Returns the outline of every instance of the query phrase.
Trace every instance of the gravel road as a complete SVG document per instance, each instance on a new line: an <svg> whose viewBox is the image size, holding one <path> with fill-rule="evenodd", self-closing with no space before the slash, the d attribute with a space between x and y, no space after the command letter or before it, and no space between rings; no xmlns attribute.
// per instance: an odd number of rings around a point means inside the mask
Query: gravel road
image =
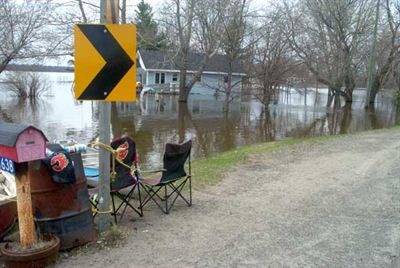
<svg viewBox="0 0 400 268"><path fill-rule="evenodd" d="M274 152L255 156L227 174L220 184L194 193L194 205L190 208L179 202L169 215L164 215L154 207L147 208L143 220L131 214L124 224L133 229L123 246L90 254L70 256L57 263L58 267L288 267L400 267L400 128L339 137L314 144L299 144Z"/></svg>

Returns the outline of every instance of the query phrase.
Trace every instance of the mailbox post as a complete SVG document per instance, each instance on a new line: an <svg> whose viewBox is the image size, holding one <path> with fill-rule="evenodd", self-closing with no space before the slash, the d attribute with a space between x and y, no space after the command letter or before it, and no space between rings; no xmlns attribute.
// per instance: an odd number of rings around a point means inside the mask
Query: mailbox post
<svg viewBox="0 0 400 268"><path fill-rule="evenodd" d="M16 179L17 201L17 205L20 236L20 243L22 247L26 247L36 243L36 235L33 217L31 195L30 182L28 176L28 164L33 165L35 160L40 160L45 158L45 154L47 138L45 136L40 130L32 126L20 124L4 123L0 123L0 157L2 158L2 162L6 162L8 167L14 164L14 168L7 170L10 171L14 170Z"/></svg>

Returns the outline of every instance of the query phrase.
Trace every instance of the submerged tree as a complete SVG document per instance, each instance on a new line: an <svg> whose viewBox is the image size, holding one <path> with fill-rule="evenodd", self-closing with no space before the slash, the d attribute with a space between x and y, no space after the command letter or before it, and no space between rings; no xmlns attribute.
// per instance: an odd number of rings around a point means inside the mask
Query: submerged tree
<svg viewBox="0 0 400 268"><path fill-rule="evenodd" d="M373 11L373 0L340 0L336 1L320 0L300 0L297 4L290 6L287 1L285 5L286 15L288 19L287 35L290 42L291 47L296 54L313 74L316 78L318 82L325 84L329 89L330 95L340 95L344 97L347 102L352 102L352 94L355 87L355 80L362 56L360 52L367 42L369 36L367 33L371 32L371 23L370 18ZM332 103L328 101L328 107Z"/></svg>
<svg viewBox="0 0 400 268"><path fill-rule="evenodd" d="M40 73L34 72L8 72L4 80L5 89L11 92L16 96L21 99L35 99L39 97L43 94L47 92L49 89L47 81Z"/></svg>
<svg viewBox="0 0 400 268"><path fill-rule="evenodd" d="M189 94L195 83L199 81L206 65L213 56L217 53L220 43L220 39L221 25L218 12L213 6L215 2L211 0L171 0L165 12L163 13L165 26L168 31L173 52L171 58L179 70L179 102L187 102ZM189 66L189 54L194 51L202 53L202 60L196 64L193 75L188 76Z"/></svg>
<svg viewBox="0 0 400 268"><path fill-rule="evenodd" d="M385 0L383 4L384 13L382 17L384 20L383 26L378 40L377 55L379 55L376 62L377 67L370 82L371 83L366 106L373 105L377 94L381 88L390 76L392 71L395 79L398 71L396 67L400 54L400 0ZM369 67L375 69L375 64Z"/></svg>
<svg viewBox="0 0 400 268"><path fill-rule="evenodd" d="M239 81L234 84L232 78L234 64L239 64L239 60L243 53L243 45L245 40L247 27L247 21L249 13L248 8L248 1L244 0L224 0L220 1L217 1L217 7L219 11L220 20L222 25L221 42L221 48L228 59L228 71L227 78L224 84L223 92L225 96L223 111L227 112L229 109L229 104L232 99L231 94L232 90Z"/></svg>
<svg viewBox="0 0 400 268"><path fill-rule="evenodd" d="M290 49L289 44L284 31L283 26L285 22L281 12L277 11L273 11L265 14L265 18L259 34L261 37L254 46L254 63L251 69L251 77L254 82L253 87L255 91L255 96L264 106L266 110L274 95L278 94L279 88L284 84L285 84L290 75L290 72L294 64Z"/></svg>

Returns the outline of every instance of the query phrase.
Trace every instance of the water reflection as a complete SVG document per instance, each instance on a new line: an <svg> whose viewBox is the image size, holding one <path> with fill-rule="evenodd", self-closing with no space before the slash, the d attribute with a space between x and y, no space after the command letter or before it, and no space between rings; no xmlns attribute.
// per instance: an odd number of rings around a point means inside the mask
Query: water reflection
<svg viewBox="0 0 400 268"><path fill-rule="evenodd" d="M158 95L148 95L134 103L117 102L112 104L111 125L111 132L114 137L126 133L135 138L143 165L155 167L161 163L165 142L181 142L189 138L193 138L193 153L196 158L254 143L277 140L293 137L301 137L339 134L385 127L400 123L400 111L390 98L383 95L379 96L377 104L370 110L364 110L364 91L355 91L353 105L349 106L339 99L333 100L332 108L326 108L327 98L327 91L322 89L316 90L308 89L307 94L293 90L282 91L270 106L266 108L250 96L242 96L241 100L233 102L229 113L222 113L223 101L213 96L191 95L187 104L178 103L176 96ZM31 123L42 129L50 140L59 140L74 139L86 144L98 137L98 102L76 102L70 90L71 84L54 80L52 93L35 102L21 101L4 94L0 100L0 121Z"/></svg>

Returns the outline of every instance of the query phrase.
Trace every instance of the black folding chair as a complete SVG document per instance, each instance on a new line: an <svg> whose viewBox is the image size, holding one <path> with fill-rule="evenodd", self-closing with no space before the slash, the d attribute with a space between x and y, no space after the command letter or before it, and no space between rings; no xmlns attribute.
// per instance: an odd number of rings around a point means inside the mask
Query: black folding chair
<svg viewBox="0 0 400 268"><path fill-rule="evenodd" d="M112 203L112 214L116 223L122 219L128 207L138 214L141 218L143 216L142 205L140 193L140 185L135 173L136 168L130 168L137 166L138 160L135 142L129 136L123 136L113 140L110 145L113 149L118 151L116 155L111 155L111 161L114 162L114 167L111 173L110 192ZM137 207L132 203L135 190L138 192L138 201L139 203ZM97 209L98 201L95 197L90 200ZM96 188L89 191L92 197L98 192ZM119 220L117 220L117 214L121 214ZM116 201L116 198L120 200L119 205ZM112 159L117 158L119 159Z"/></svg>
<svg viewBox="0 0 400 268"><path fill-rule="evenodd" d="M175 144L167 143L165 147L165 151L163 159L163 169L161 175L149 178L138 178L142 189L146 192L146 196L142 199L142 208L151 200L167 215L179 197L190 207L192 204L191 169L191 161L190 157L192 141L190 140L182 144ZM188 185L189 195L187 198L183 192L185 185ZM188 174L185 170L185 164L188 159Z"/></svg>

